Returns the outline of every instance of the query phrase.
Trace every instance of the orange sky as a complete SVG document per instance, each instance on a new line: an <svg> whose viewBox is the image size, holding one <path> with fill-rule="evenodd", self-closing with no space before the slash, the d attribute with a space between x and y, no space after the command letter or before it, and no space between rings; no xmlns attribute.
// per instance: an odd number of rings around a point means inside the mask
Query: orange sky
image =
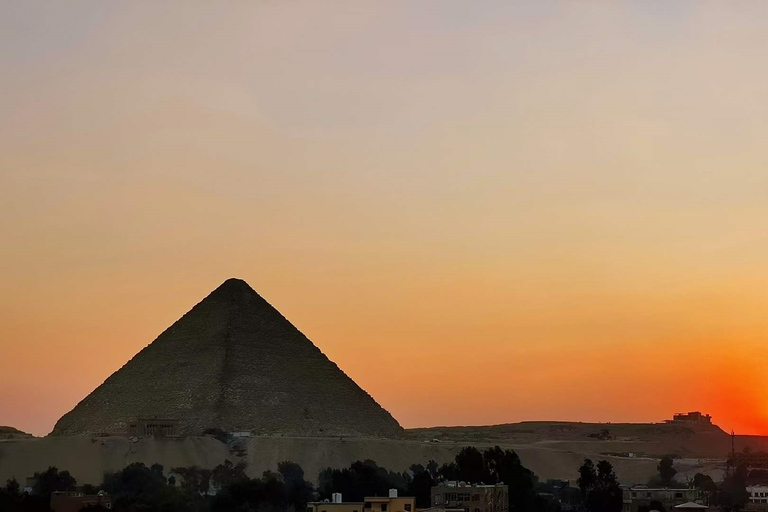
<svg viewBox="0 0 768 512"><path fill-rule="evenodd" d="M228 276L245 279L407 427L534 420L659 421L678 411L701 409L726 429L768 435L768 397L763 359L767 329L768 109L765 66L756 65L768 51L767 4L731 6L703 1L613 3L475 2L437 0L420 2L298 2L189 3L0 2L0 422L39 434Z"/></svg>

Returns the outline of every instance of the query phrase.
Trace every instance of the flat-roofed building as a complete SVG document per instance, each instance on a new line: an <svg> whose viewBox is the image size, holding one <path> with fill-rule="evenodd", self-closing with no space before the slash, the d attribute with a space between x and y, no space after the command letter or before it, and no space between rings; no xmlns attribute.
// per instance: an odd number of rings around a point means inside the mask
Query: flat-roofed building
<svg viewBox="0 0 768 512"><path fill-rule="evenodd" d="M51 496L50 506L51 512L78 512L84 507L89 505L96 506L101 506L107 509L112 509L112 503L109 494L101 492L95 495L85 495L81 493L69 492L53 492Z"/></svg>
<svg viewBox="0 0 768 512"><path fill-rule="evenodd" d="M678 505L692 503L706 506L704 493L697 489L679 489L657 488L650 488L642 486L623 489L623 512L637 512L641 506L650 506L652 502L658 502L667 510L673 509Z"/></svg>
<svg viewBox="0 0 768 512"><path fill-rule="evenodd" d="M399 497L396 489L390 489L388 497L365 497L363 502L343 502L341 493L334 493L333 497L331 501L317 502L311 502L307 504L307 512L415 512L415 497Z"/></svg>
<svg viewBox="0 0 768 512"><path fill-rule="evenodd" d="M754 485L752 486L747 486L746 489L749 494L749 503L752 505L757 505L753 508L768 508L768 486L764 485Z"/></svg>
<svg viewBox="0 0 768 512"><path fill-rule="evenodd" d="M509 497L508 486L503 484L489 485L474 485L461 482L446 482L440 485L432 487L431 494L431 506L448 509L459 509L465 512L509 512Z"/></svg>

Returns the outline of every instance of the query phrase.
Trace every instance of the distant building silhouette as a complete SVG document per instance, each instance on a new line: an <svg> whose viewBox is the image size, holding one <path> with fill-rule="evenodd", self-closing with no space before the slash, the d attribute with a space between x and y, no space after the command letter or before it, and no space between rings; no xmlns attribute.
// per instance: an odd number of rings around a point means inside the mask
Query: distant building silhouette
<svg viewBox="0 0 768 512"><path fill-rule="evenodd" d="M697 424L712 424L711 417L708 413L705 415L698 411L691 412L683 413L678 413L674 414L672 420L666 420L665 423L677 423L688 424L692 423Z"/></svg>

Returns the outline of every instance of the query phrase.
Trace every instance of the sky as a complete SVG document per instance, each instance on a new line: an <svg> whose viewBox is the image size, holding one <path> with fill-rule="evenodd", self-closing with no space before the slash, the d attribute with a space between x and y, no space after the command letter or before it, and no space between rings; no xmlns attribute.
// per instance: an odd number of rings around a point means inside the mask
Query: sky
<svg viewBox="0 0 768 512"><path fill-rule="evenodd" d="M0 422L43 436L55 421L225 279L242 277L406 427L491 424L529 420L650 422L687 410L708 411L719 426L743 434L768 434L768 346L768 89L766 3L690 1L585 2L428 0L261 2L63 2L1 0L0 16Z"/></svg>

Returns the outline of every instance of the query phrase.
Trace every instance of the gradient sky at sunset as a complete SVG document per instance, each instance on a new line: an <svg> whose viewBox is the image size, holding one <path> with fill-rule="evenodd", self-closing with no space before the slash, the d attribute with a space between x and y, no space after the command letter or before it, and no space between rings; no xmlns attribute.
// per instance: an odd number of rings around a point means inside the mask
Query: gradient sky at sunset
<svg viewBox="0 0 768 512"><path fill-rule="evenodd" d="M45 435L57 419L227 277L244 278L407 427L499 423L526 420L659 421L678 411L701 409L724 428L768 435L768 263L768 3L687 1L586 2L426 0L262 2L62 2L6 0L0 8L0 423Z"/></svg>

